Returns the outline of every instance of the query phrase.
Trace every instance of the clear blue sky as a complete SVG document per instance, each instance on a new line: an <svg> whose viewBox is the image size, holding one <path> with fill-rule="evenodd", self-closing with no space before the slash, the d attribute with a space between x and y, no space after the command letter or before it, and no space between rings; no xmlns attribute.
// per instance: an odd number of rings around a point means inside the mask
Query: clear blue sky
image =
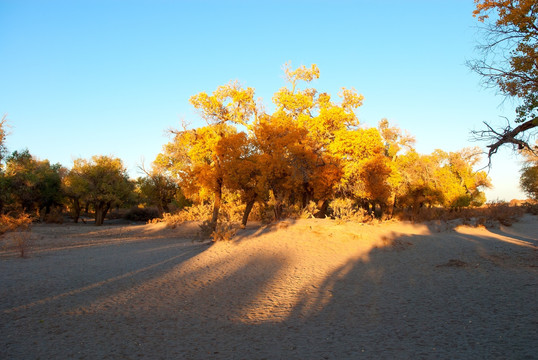
<svg viewBox="0 0 538 360"><path fill-rule="evenodd" d="M132 176L138 176L137 167L144 160L148 167L168 140L166 129L178 127L182 119L194 126L203 125L188 102L189 97L201 91L209 92L233 79L253 88L269 110L273 93L284 85L282 65L290 60L293 67L317 63L322 75L312 86L336 96L341 87L353 87L366 98L358 113L362 124L373 126L383 117L416 136L418 152L429 153L437 148L452 152L467 146L485 145L470 142L469 130L481 128L482 121L503 124L502 116L513 118L514 104L481 87L480 78L465 67L465 61L478 56L474 48L479 38L472 0L344 1L119 1L48 1L0 0L0 114L7 113L11 130L6 143L10 151L28 148L34 156L70 167L73 159L100 154L114 155L122 159ZM520 161L509 149L495 156L490 176L495 188L487 192L488 200L524 198L518 186Z"/></svg>

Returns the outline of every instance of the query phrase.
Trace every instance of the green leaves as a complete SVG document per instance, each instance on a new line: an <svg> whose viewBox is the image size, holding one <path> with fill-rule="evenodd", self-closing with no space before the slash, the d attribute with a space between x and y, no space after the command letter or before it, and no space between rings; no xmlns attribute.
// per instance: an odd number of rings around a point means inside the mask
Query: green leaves
<svg viewBox="0 0 538 360"><path fill-rule="evenodd" d="M75 160L73 168L66 177L64 181L64 188L67 194L72 197L78 197L85 202L96 203L100 202L109 203L113 205L122 203L128 199L133 189L133 185L129 180L127 173L120 159L107 156L94 156L91 160L79 159Z"/></svg>

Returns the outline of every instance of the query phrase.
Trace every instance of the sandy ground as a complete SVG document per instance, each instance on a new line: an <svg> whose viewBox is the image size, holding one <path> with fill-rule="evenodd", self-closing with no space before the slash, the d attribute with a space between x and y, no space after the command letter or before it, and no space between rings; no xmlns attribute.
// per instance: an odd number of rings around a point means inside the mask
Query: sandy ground
<svg viewBox="0 0 538 360"><path fill-rule="evenodd" d="M391 222L376 225L340 224L330 220L290 220L264 227L252 226L240 232L232 241L213 244L192 242L197 224L186 224L177 229L166 229L161 225L102 226L80 225L36 225L28 235L34 246L28 258L20 259L8 245L0 253L0 359L400 359L537 359L538 352L538 217L528 215L512 226L493 229L475 228L436 223L421 225Z"/></svg>

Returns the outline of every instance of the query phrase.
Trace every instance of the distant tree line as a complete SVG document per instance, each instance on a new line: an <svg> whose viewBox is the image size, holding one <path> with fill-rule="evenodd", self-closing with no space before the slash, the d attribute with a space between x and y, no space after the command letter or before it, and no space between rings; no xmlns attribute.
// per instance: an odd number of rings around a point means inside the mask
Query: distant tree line
<svg viewBox="0 0 538 360"><path fill-rule="evenodd" d="M176 199L182 199L178 185L170 179L155 173L149 173L135 180L130 180L121 159L109 156L95 156L90 159L76 159L72 168L69 170L59 164L52 164L47 160L40 160L31 155L28 150L15 151L8 155L5 145L7 119L3 116L0 127L0 214L9 214L16 216L23 213L44 219L65 211L70 214L74 222L78 222L82 214L90 214L94 217L96 225L102 225L109 211L114 208L138 206L155 207L157 211L156 216L162 215Z"/></svg>

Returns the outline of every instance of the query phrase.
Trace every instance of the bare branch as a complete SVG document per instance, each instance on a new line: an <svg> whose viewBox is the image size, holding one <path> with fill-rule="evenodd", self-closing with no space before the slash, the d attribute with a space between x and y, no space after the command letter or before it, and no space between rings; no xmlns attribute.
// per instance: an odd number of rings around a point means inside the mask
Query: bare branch
<svg viewBox="0 0 538 360"><path fill-rule="evenodd" d="M538 127L538 119L531 119L514 128L508 123L507 126L499 131L494 129L489 124L484 123L487 128L487 130L472 131L472 135L474 136L474 140L481 141L486 141L491 144L486 146L489 149L488 156L489 163L491 163L491 158L498 150L502 145L509 144L515 145L519 151L524 149L534 153L538 150L535 146L530 145L528 140L520 138L530 130ZM527 134L528 138L532 138L533 134Z"/></svg>

